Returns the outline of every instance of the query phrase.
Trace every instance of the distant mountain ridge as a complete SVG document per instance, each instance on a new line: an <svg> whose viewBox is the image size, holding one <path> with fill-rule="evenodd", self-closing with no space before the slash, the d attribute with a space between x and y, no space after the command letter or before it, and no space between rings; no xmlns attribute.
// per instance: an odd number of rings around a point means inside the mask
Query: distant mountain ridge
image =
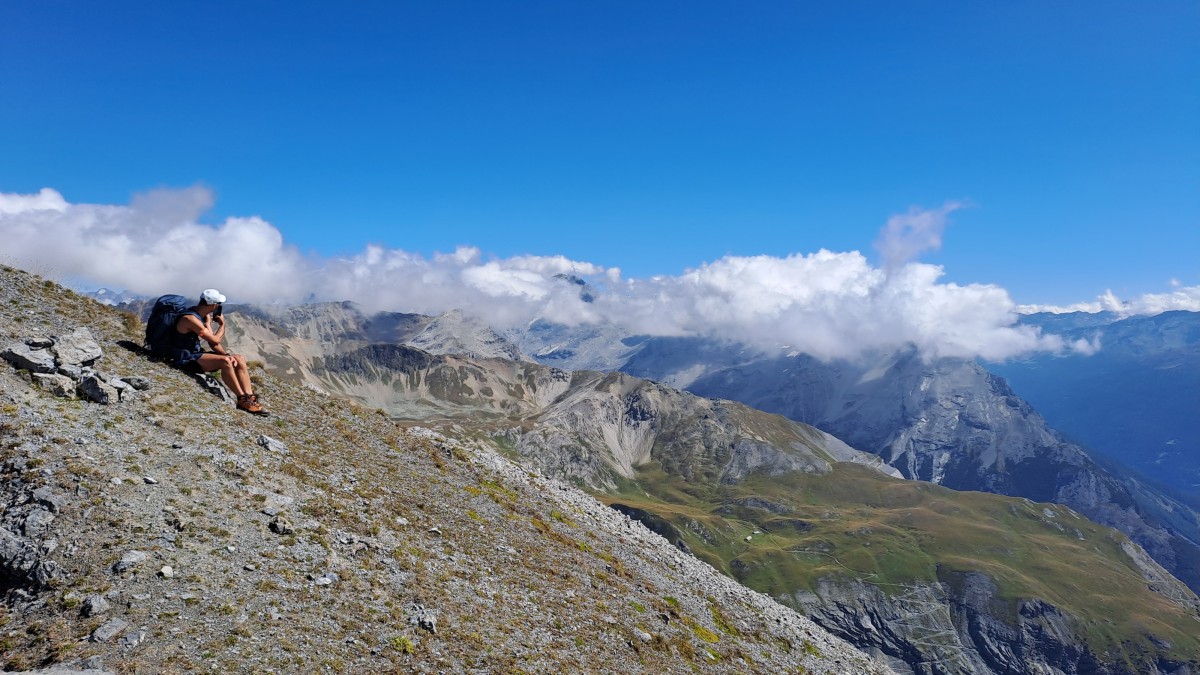
<svg viewBox="0 0 1200 675"><path fill-rule="evenodd" d="M1036 314L1021 320L1073 339L1098 340L1102 348L1094 355L1037 355L1000 364L987 364L988 369L1006 378L1015 391L1037 408L1051 425L1086 447L1130 466L1147 478L1170 487L1200 503L1200 312L1172 311L1153 316L1120 317L1109 312L1094 315Z"/></svg>

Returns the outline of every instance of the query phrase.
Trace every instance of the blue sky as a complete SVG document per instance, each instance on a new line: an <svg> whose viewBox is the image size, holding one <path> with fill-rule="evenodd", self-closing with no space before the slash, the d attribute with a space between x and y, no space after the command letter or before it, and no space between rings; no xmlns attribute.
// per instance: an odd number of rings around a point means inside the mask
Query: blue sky
<svg viewBox="0 0 1200 675"><path fill-rule="evenodd" d="M1194 2L686 3L421 3L9 2L0 5L0 193L32 193L49 186L73 203L128 204L132 195L161 187L208 186L217 200L203 220L214 224L230 216L261 215L301 250L327 256L355 253L371 242L427 255L469 244L492 256L556 255L622 269L626 277L675 274L723 256L858 250L878 261L872 245L887 218L915 206L934 209L954 200L972 204L951 214L943 248L922 258L945 267L947 281L999 284L1021 303L1065 303L1090 299L1109 288L1123 296L1200 283L1200 11Z"/></svg>

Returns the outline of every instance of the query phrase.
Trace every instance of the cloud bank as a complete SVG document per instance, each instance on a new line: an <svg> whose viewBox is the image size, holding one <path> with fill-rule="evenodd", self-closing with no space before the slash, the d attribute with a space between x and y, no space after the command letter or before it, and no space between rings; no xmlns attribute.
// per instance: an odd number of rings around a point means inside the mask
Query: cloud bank
<svg viewBox="0 0 1200 675"><path fill-rule="evenodd" d="M1200 311L1200 286L1183 287L1173 279L1174 290L1168 293L1147 294L1128 300L1121 299L1110 290L1099 296L1094 301L1077 303L1065 306L1053 305L1018 305L1017 310L1024 314L1029 314L1043 312L1056 313L1087 312L1085 313L1111 312L1120 316L1153 315L1172 310Z"/></svg>
<svg viewBox="0 0 1200 675"><path fill-rule="evenodd" d="M537 318L573 325L612 322L635 332L659 335L705 335L770 348L784 346L822 358L851 358L859 354L914 344L928 357L951 356L998 360L1033 351L1060 351L1080 348L1032 327L1017 325L1018 309L1004 289L993 285L941 283L941 267L911 261L921 251L938 247L947 216L961 205L951 204L929 211L914 210L889 220L878 241L886 264L874 268L862 254L821 251L784 257L724 257L678 275L623 280L620 270L558 256L519 256L497 260L469 246L431 257L370 244L353 257L321 258L302 254L276 227L258 217L230 218L219 224L201 224L198 219L214 202L210 190L196 187L182 190L161 190L138 196L128 205L71 204L50 188L33 195L0 194L0 257L6 262L54 278L115 287L150 296L171 292L190 295L210 286L221 289L233 302L292 303L319 300L354 300L369 309L435 314L462 308L498 327L520 326ZM1178 289L1169 297L1142 300L1147 306L1200 298L1200 289ZM567 276L588 281L589 302Z"/></svg>

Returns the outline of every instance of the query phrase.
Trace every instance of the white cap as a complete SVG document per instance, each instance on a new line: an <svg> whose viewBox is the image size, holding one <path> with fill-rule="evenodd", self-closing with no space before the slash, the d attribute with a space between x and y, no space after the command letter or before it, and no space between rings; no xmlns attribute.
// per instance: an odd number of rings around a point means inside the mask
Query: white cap
<svg viewBox="0 0 1200 675"><path fill-rule="evenodd" d="M225 296L215 289L206 289L201 294L200 298L203 303L208 304L223 304L226 300Z"/></svg>

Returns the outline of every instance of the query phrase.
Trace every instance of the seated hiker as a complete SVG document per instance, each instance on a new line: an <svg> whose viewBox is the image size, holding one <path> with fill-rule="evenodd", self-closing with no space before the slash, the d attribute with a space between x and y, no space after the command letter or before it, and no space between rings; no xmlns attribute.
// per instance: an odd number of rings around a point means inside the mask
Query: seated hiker
<svg viewBox="0 0 1200 675"><path fill-rule="evenodd" d="M186 371L199 374L220 371L224 383L237 397L237 407L241 410L260 415L267 415L268 411L262 406L253 390L245 358L241 355L229 353L222 345L225 332L225 321L220 311L226 298L215 289L207 289L202 292L199 304L182 314L176 322L171 355L172 365ZM201 339L212 347L212 353L202 351ZM214 323L217 330L212 329Z"/></svg>

